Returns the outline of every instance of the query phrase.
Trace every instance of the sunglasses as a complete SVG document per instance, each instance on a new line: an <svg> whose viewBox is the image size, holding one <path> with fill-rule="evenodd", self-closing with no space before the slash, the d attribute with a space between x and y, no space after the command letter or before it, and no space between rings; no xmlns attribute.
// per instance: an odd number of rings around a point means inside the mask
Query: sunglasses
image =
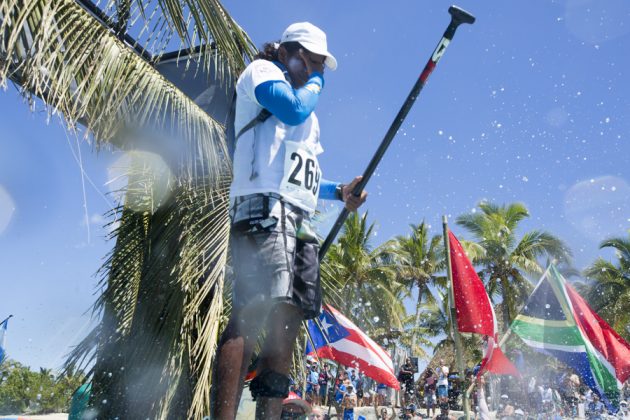
<svg viewBox="0 0 630 420"><path fill-rule="evenodd" d="M291 420L295 419L306 420L307 418L306 414L304 412L300 413L294 412L285 412L283 411L280 418L284 420L286 420L291 419Z"/></svg>
<svg viewBox="0 0 630 420"><path fill-rule="evenodd" d="M315 59L315 57L308 51L304 49L301 49L301 50L306 56L311 63L320 65L324 65L325 63L326 57L320 60Z"/></svg>

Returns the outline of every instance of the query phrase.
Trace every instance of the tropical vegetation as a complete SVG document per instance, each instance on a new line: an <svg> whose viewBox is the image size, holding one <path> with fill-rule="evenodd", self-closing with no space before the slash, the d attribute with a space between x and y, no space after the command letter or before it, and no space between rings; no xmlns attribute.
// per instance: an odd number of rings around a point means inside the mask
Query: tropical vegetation
<svg viewBox="0 0 630 420"><path fill-rule="evenodd" d="M444 289L446 285L445 276L438 276L445 270L445 261L441 235L430 235L430 228L424 221L418 225L410 225L411 233L407 235L401 235L395 238L390 244L393 261L400 279L407 288L409 297L415 292L416 296L415 313L413 317L414 323L408 324L410 336L409 346L413 354L421 354L423 349L416 345L423 331L420 324L423 311L423 305L431 306L437 302L431 287L439 286Z"/></svg>
<svg viewBox="0 0 630 420"><path fill-rule="evenodd" d="M525 233L519 238L517 231L520 222L530 216L527 209L522 203L512 203L504 206L482 201L478 206L481 211L476 211L457 217L457 224L470 232L483 250L473 261L481 267L480 277L485 281L488 293L494 299L499 298L503 309L503 323L506 327L516 316L520 308L533 288L533 284L528 280L527 275L541 275L546 267L542 261L570 262L571 251L560 239L545 231L533 230Z"/></svg>
<svg viewBox="0 0 630 420"><path fill-rule="evenodd" d="M358 327L375 335L381 334L390 329L402 329L406 312L402 301L403 285L398 281L395 264L388 259L389 243L372 248L372 241L375 224L368 224L366 213L362 216L354 212L348 217L337 243L330 248L321 268L322 276L328 301L348 315L356 322Z"/></svg>
<svg viewBox="0 0 630 420"><path fill-rule="evenodd" d="M419 325L424 328L426 339L430 339L432 346L431 350L434 355L440 353L440 350L446 349L450 349L452 354L454 353L455 345L453 334L453 327L451 318L449 314L450 310L447 293L447 291L437 291L438 299L426 305ZM462 346L464 360L476 363L480 361L482 356L481 347L482 347L480 338L474 335L466 335L462 337Z"/></svg>
<svg viewBox="0 0 630 420"><path fill-rule="evenodd" d="M218 336L229 313L229 284L223 280L229 261L227 250L229 227L227 190L231 172L224 126L155 69L168 45L179 42L187 51L186 68L203 73L226 90L256 51L250 39L217 0L111 0L100 9L83 0L0 1L0 83L14 82L31 102L37 96L47 105L50 114L62 114L70 128L82 125L98 147L110 145L129 151L142 146L138 129L166 130L175 146L155 141L148 148L164 160L169 171L156 171L144 154L134 154L123 199L111 212L113 248L101 271L100 295L93 309L99 324L72 352L60 377L51 378L49 372L33 373L16 363L3 373L0 396L15 405L6 410L24 412L37 400L41 406L59 408L57 399L67 400L70 391L81 379L92 382L91 404L103 418L203 418L209 412L212 362ZM373 335L388 336L393 328L404 332L399 342L416 352L442 336L446 346L450 339L440 235L430 236L427 224L411 225L411 233L375 247L373 240L374 225L367 222L367 215L351 215L337 243L330 250L321 268L326 300L345 312L362 328ZM518 236L519 225L530 215L524 205L517 203L502 205L482 202L478 211L458 217L457 223L472 235L473 242L464 244L494 300L501 306L505 324L513 319L532 287L528 277L541 274L547 261L570 263L571 253L562 241L546 231L533 230ZM630 246L627 239L611 239L601 246L618 250L617 264L598 259L586 272L592 284L588 299L617 328L628 326ZM415 312L408 314L403 303L414 295ZM86 376L73 374L81 367L87 368ZM67 379L68 385L61 391L54 387ZM173 156L162 152L175 149L180 151Z"/></svg>
<svg viewBox="0 0 630 420"><path fill-rule="evenodd" d="M72 353L66 367L86 366L92 383L92 404L103 418L201 418L209 412L211 363L221 323L225 314L223 276L227 259L228 224L227 199L230 171L224 126L161 75L155 66L169 44L179 44L190 52L181 67L204 72L212 81L226 89L256 51L252 42L217 0L181 1L114 0L97 9L92 2L77 0L37 0L26 2L9 0L0 2L0 83L15 82L31 103L37 96L45 102L51 115L62 114L70 129L81 123L98 147L110 144L127 151L146 146L168 164L169 174L164 184L143 158L133 160L125 196L111 214L117 226L113 232L114 247L101 272L101 294L93 310L100 323ZM140 142L142 131L168 132L167 141ZM156 194L166 185L167 194Z"/></svg>
<svg viewBox="0 0 630 420"><path fill-rule="evenodd" d="M616 263L600 257L584 271L584 275L589 282L584 293L586 298L595 311L609 323L621 336L630 342L630 235L626 237L609 238L601 243L600 248L615 250Z"/></svg>
<svg viewBox="0 0 630 420"><path fill-rule="evenodd" d="M68 412L71 398L76 389L81 385L85 377L82 372L66 372L59 374L55 374L49 369L42 368L38 371L33 371L28 367L12 360L8 359L0 363L0 415L20 413L43 414L55 412Z"/></svg>

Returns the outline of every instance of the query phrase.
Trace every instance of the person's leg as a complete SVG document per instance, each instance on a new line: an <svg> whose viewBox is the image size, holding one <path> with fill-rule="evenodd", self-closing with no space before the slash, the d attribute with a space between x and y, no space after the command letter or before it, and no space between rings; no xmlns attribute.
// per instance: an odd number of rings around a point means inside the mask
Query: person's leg
<svg viewBox="0 0 630 420"><path fill-rule="evenodd" d="M308 383L306 384L305 395L305 400L310 403L312 402L312 384ZM307 371L307 377L309 373Z"/></svg>
<svg viewBox="0 0 630 420"><path fill-rule="evenodd" d="M234 317L230 320L219 341L214 365L212 393L212 418L218 420L235 418L243 387L243 382L259 332L266 315L263 308L259 311L249 311L250 315L243 311L244 316Z"/></svg>
<svg viewBox="0 0 630 420"><path fill-rule="evenodd" d="M267 333L261 355L259 359L261 370L269 370L284 375L288 375L293 357L293 348L297 335L300 324L303 318L301 310L294 306L289 304L282 303L277 305L272 309L267 321ZM266 419L279 418L282 410L282 398L270 398L260 397L257 402L256 413L256 419Z"/></svg>
<svg viewBox="0 0 630 420"><path fill-rule="evenodd" d="M326 398L328 391L328 386L326 385L322 385L324 386L320 386L320 405L325 405L327 401L326 402Z"/></svg>

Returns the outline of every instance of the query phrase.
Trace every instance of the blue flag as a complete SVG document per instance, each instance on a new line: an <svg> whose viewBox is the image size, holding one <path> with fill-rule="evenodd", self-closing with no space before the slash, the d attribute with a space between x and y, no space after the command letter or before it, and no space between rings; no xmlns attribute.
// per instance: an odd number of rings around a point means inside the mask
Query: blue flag
<svg viewBox="0 0 630 420"><path fill-rule="evenodd" d="M5 337L9 318L5 319L1 324L0 322L0 363L4 360L6 352L5 349Z"/></svg>

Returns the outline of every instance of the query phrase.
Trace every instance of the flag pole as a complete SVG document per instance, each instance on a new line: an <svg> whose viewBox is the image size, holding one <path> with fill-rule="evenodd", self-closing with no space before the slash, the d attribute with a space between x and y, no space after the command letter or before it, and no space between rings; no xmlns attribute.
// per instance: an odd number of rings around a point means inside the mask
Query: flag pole
<svg viewBox="0 0 630 420"><path fill-rule="evenodd" d="M320 331L325 341L327 346L331 346L329 340L320 323L318 318L314 318L313 321ZM316 347L312 338L309 333L306 321L304 321L304 325L309 339L318 361L322 366L321 360L318 355ZM332 405L332 401L328 401L329 390L327 386L327 392L326 392L324 405L328 405L328 416L330 416L331 409ZM336 376L334 381L332 385L334 387L336 383L339 376L340 368L340 363L337 361L335 361L337 365L336 368Z"/></svg>
<svg viewBox="0 0 630 420"><path fill-rule="evenodd" d="M305 400L306 394L306 385L308 378L309 372L306 372L306 369L304 369L305 374L304 379L302 386L302 395ZM306 353L307 344L309 341L309 335L310 337L308 330L305 328L304 346L305 358L305 360L307 356ZM306 362L302 364L306 365ZM306 327L306 324L303 326Z"/></svg>
<svg viewBox="0 0 630 420"><path fill-rule="evenodd" d="M317 349L314 342L312 337L308 329L307 321L302 321L306 331L306 339L310 343L315 355L318 364L323 368L323 364L317 352ZM304 388L303 392L304 400L306 396L305 391L307 378L305 378ZM326 336L322 331L322 335L326 341L328 346L330 344ZM315 318L315 323L321 331L322 330ZM305 342L305 350L306 348L306 340ZM307 375L308 377L308 372Z"/></svg>
<svg viewBox="0 0 630 420"><path fill-rule="evenodd" d="M327 331L325 332L322 327L319 321L319 318L314 318L313 320L322 333L322 335L325 341L327 346L331 346L327 336ZM332 398L329 402L328 396L330 392L327 386L327 391L325 397L325 403L328 407L328 412L327 414L329 418L330 416L332 405ZM339 377L340 369L340 363L336 360L336 373L335 378L332 384L333 388L333 394L334 392L334 388ZM315 350L314 344L312 345ZM318 352L315 349L316 354Z"/></svg>
<svg viewBox="0 0 630 420"><path fill-rule="evenodd" d="M456 353L456 359L460 377L465 380L463 359L462 354L461 338L458 327L456 313L453 284L453 280L450 253L450 247L448 231L448 220L446 215L443 215L442 219L443 225L443 234L446 260L447 264L447 274L449 294L449 303L451 323ZM463 397L464 415L466 420L470 419L468 395L465 393Z"/></svg>
<svg viewBox="0 0 630 420"><path fill-rule="evenodd" d="M335 390L334 386L335 387L340 375L340 364L337 360L336 363L336 373L335 378L332 385L333 387L333 398L328 401L327 400L328 411L327 409L327 414L328 418L330 418L332 405L332 400L334 400ZM326 398L328 398L328 389L327 392ZM336 414L339 415L339 413Z"/></svg>

